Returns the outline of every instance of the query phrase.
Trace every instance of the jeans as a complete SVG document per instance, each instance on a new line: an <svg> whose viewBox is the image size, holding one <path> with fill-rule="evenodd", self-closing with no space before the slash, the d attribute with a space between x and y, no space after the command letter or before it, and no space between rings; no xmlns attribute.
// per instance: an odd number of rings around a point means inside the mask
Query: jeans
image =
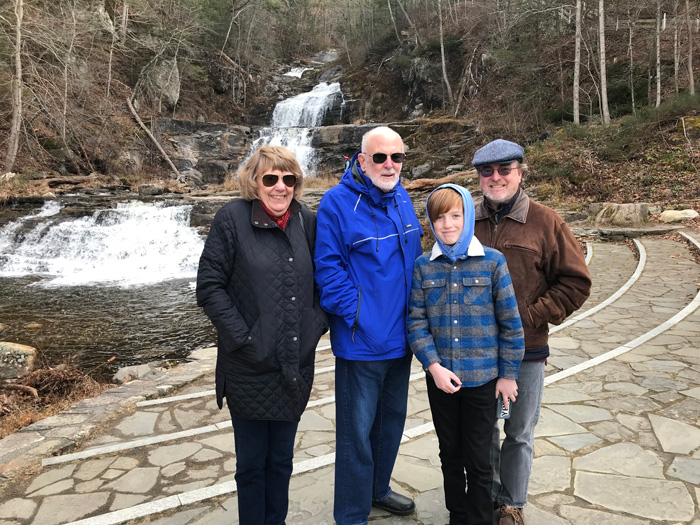
<svg viewBox="0 0 700 525"><path fill-rule="evenodd" d="M408 354L402 358L376 361L356 361L336 358L335 382L336 398L336 453L335 476L334 517L338 525L354 525L367 523L373 501L386 499L391 493L390 480L403 432L407 409L408 384L412 354Z"/></svg>
<svg viewBox="0 0 700 525"><path fill-rule="evenodd" d="M527 493L533 458L535 428L539 418L544 385L545 361L522 361L517 378L518 391L517 400L511 407L511 418L504 421L505 438L501 446L499 442L500 436L498 426L494 426L491 454L491 462L493 470L493 480L492 495L493 501L501 505L523 508L527 502Z"/></svg>
<svg viewBox="0 0 700 525"><path fill-rule="evenodd" d="M235 480L237 484L239 525L284 525L288 510L288 498L289 484L293 466L293 449L298 423L285 421L251 420L233 416L232 420L235 440L236 464Z"/></svg>
<svg viewBox="0 0 700 525"><path fill-rule="evenodd" d="M446 393L438 388L431 376L426 376L429 400L434 424L439 441L440 457L444 483L445 503L450 515L450 525L493 525L493 509L491 496L492 476L489 455L491 446L492 430L496 422L496 399L495 394L496 378L479 387L464 387L452 394Z"/></svg>

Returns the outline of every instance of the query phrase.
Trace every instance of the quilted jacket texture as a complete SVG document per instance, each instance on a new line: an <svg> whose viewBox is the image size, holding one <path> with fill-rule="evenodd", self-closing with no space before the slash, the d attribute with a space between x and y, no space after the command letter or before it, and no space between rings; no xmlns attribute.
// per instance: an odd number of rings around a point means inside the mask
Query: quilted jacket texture
<svg viewBox="0 0 700 525"><path fill-rule="evenodd" d="M335 356L349 360L368 361L401 358L408 352L406 317L412 279L413 263L421 253L420 239L422 230L407 192L399 183L393 190L385 193L373 185L361 171L356 154L340 183L326 192L319 204L317 238L315 254L316 268L316 280L321 292L321 304L329 315L332 348Z"/></svg>
<svg viewBox="0 0 700 525"><path fill-rule="evenodd" d="M320 338L328 329L326 317L320 306L314 287L312 250L315 240L315 215L293 199L290 207L291 215L285 231L279 228L264 211L259 202L237 199L227 204L217 212L200 259L196 291L197 301L218 331L218 351L216 373L216 390L219 409L225 396L231 413L236 416L251 419L298 421L308 401L313 381L315 349Z"/></svg>

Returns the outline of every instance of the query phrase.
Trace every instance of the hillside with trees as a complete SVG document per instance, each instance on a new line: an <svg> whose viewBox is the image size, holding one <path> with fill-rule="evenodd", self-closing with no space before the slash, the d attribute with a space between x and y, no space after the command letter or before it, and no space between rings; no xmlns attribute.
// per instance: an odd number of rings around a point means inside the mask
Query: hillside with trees
<svg viewBox="0 0 700 525"><path fill-rule="evenodd" d="M690 201L698 198L699 100L695 90L700 33L700 8L695 0L568 0L104 0L9 0L0 7L0 172L19 173L12 181L0 181L0 196L22 193L22 180L43 172L94 173L105 180L153 174L168 178L168 168L145 130L152 119L164 116L180 119L247 124L279 98L268 80L284 66L301 65L316 52L332 47L339 51L343 92L372 108L356 116L358 121L392 122L416 118L467 120L478 125L482 142L501 136L527 144L533 179L549 186L552 193L593 199ZM139 148L147 154L144 165L134 166L126 151Z"/></svg>

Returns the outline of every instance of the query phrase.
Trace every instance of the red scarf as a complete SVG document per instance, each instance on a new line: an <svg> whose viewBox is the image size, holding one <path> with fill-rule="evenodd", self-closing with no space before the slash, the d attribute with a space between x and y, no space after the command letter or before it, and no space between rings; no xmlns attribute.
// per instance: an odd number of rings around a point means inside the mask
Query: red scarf
<svg viewBox="0 0 700 525"><path fill-rule="evenodd" d="M290 217L290 210L288 207L286 211L282 216L283 217L278 218L265 206L261 200L259 200L260 204L269 217L284 231L285 231L288 221Z"/></svg>

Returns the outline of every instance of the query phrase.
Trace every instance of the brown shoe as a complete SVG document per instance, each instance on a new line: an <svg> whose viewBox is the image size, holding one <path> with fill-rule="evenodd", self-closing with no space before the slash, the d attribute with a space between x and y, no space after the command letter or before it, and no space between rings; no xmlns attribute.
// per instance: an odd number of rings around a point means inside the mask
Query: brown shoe
<svg viewBox="0 0 700 525"><path fill-rule="evenodd" d="M515 507L507 506L501 506L500 511L500 520L499 525L525 525L523 510Z"/></svg>

